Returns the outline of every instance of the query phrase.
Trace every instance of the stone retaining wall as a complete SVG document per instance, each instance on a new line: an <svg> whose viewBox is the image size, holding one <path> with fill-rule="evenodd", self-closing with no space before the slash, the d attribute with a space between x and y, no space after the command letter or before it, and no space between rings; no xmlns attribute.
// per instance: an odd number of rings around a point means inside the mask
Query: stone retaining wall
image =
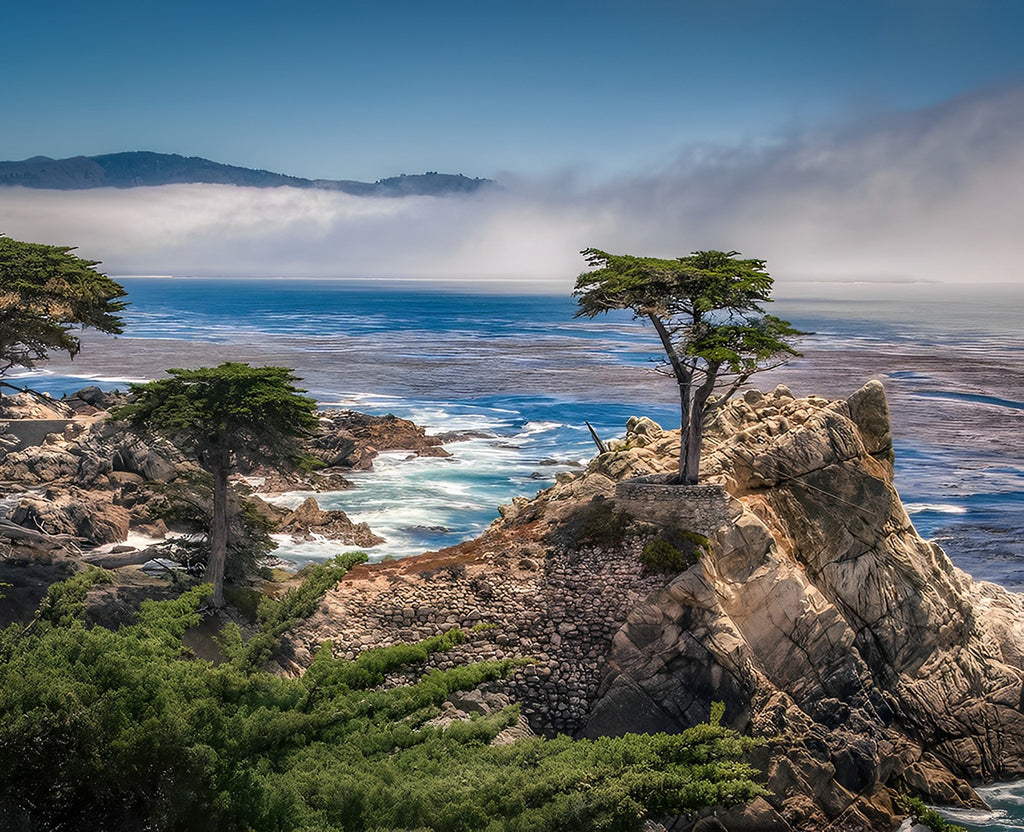
<svg viewBox="0 0 1024 832"><path fill-rule="evenodd" d="M333 636L335 655L351 659L365 649L424 638L461 626L470 636L469 642L431 658L429 666L443 668L481 660L530 656L536 663L520 669L499 686L518 703L534 731L545 734L576 734L586 723L615 634L624 623L631 609L653 592L667 586L673 575L643 575L639 557L643 541L636 539L620 549L557 549L535 559L505 556L501 551L486 554L468 569L457 566L412 575L380 573L378 579L354 584L343 582L324 607L296 632L290 645L296 652L289 657L304 666L323 637ZM390 684L406 683L422 673L422 668L391 678ZM487 624L487 630L472 632L475 624Z"/></svg>
<svg viewBox="0 0 1024 832"><path fill-rule="evenodd" d="M717 529L735 519L739 512L737 508L730 505L730 500L723 486L716 484L691 485L669 484L664 474L632 478L618 482L615 487L615 502L620 508L639 520L689 530L709 537Z"/></svg>
<svg viewBox="0 0 1024 832"><path fill-rule="evenodd" d="M295 632L282 658L294 671L307 664L323 638L332 638L336 656L352 659L365 649L426 638L459 626L471 636L469 642L431 658L427 665L441 669L480 660L530 656L537 663L520 669L498 686L520 704L532 729L542 734L575 734L585 726L596 698L613 639L632 610L652 593L669 585L675 575L643 575L641 553L649 537L633 536L614 548L560 546L496 545L461 562L456 550L436 561L437 567L424 569L416 559L380 567L365 578L344 581L320 610ZM644 521L661 523L708 535L733 518L738 506L719 485L683 486L665 484L663 476L622 481L616 488L615 503ZM394 675L389 684L409 682L423 672L421 668ZM474 633L475 624L488 625Z"/></svg>

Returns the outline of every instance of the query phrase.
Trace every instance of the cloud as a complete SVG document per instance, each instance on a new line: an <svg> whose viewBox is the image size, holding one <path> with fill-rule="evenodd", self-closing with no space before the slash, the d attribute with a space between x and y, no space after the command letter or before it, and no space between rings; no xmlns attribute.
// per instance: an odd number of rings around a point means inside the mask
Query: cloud
<svg viewBox="0 0 1024 832"><path fill-rule="evenodd" d="M190 185L66 192L0 188L0 231L17 238L79 245L82 255L102 260L107 273L225 276L375 276L436 279L523 280L563 292L583 265L577 251L590 245L614 251L676 256L700 248L735 249L766 260L779 282L808 279L917 279L959 282L1013 282L1021 280L1019 228L1024 217L1024 85L978 92L920 111L876 116L826 130L804 131L753 147L689 147L657 170L595 184L570 171L542 180L503 175L502 187L465 197L360 198L334 192Z"/></svg>

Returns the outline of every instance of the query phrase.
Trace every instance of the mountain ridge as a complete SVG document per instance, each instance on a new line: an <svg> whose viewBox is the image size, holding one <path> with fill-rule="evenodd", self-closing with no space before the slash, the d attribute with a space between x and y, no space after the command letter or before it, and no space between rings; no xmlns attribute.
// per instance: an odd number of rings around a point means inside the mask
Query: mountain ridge
<svg viewBox="0 0 1024 832"><path fill-rule="evenodd" d="M39 155L20 161L0 161L0 186L19 186L37 189L78 190L106 187L125 188L181 184L225 184L243 187L287 187L338 191L359 196L381 196L394 197L420 195L442 196L470 193L492 184L493 180L437 172L389 177L371 183L353 180L309 179L270 171L225 164L200 157L142 151L125 152L55 159Z"/></svg>

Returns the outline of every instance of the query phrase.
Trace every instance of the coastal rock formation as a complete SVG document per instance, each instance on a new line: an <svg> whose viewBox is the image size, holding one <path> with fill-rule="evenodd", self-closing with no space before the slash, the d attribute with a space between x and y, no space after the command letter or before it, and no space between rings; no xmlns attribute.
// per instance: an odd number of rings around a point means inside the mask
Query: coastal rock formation
<svg viewBox="0 0 1024 832"><path fill-rule="evenodd" d="M196 531L194 516L210 498L199 465L166 440L108 420L108 408L125 403L125 396L89 387L61 400L21 393L0 400L6 418L0 440L0 550L15 552L19 559L52 560L54 551L73 565L80 550L125 541L130 531L154 538ZM305 448L312 457L343 470L369 468L380 450L402 450L425 456L448 456L439 437L428 436L422 427L390 415L379 417L348 411L324 411L318 429ZM353 523L342 511L322 511L313 498L291 512L260 500L246 483L238 483L237 495L267 521L269 531L288 533L298 540L326 539L368 548L383 542L365 523ZM296 473L267 470L246 471L263 495L295 491L341 491L353 486L335 467ZM112 569L133 564L141 554L104 555L102 562ZM173 501L193 506L181 518L167 508Z"/></svg>
<svg viewBox="0 0 1024 832"><path fill-rule="evenodd" d="M9 522L25 528L34 529L49 535L59 536L64 535L75 538L84 546L96 546L123 541L127 538L130 522L130 515L127 509L114 503L111 495L98 495L75 488L69 488L65 491L40 498L23 498L9 515Z"/></svg>
<svg viewBox="0 0 1024 832"><path fill-rule="evenodd" d="M281 472L262 469L251 474L262 478L256 487L260 494L270 497L293 491L332 492L346 490L354 485L340 473L330 470L320 470L309 472Z"/></svg>
<svg viewBox="0 0 1024 832"><path fill-rule="evenodd" d="M349 410L321 412L320 425L315 436L306 443L306 450L329 467L368 469L379 452L391 450L407 450L418 456L446 457L451 455L442 447L442 439L427 435L425 429L410 421L391 415L373 416Z"/></svg>
<svg viewBox="0 0 1024 832"><path fill-rule="evenodd" d="M279 531L291 534L294 540L312 540L316 536L340 542L344 544L365 547L372 547L384 542L384 538L373 533L366 522L353 523L343 510L322 510L314 497L309 497L293 511L286 516L280 525Z"/></svg>
<svg viewBox="0 0 1024 832"><path fill-rule="evenodd" d="M298 672L321 640L332 637L342 653L486 622L494 628L438 660L439 664L518 654L537 658L506 684L536 731L596 736L633 731L678 731L708 717L713 701L725 702L727 722L766 740L756 759L771 794L755 806L719 813L714 829L875 830L897 827L894 794L904 791L940 803L979 805L970 783L1024 777L1024 598L959 572L938 547L918 537L893 486L892 443L884 390L875 381L844 401L752 391L719 409L707 435L702 480L719 488L723 521L715 528L693 528L715 515L700 511L688 519L686 495L665 488L666 511L637 512L635 500L617 498L617 481L673 471L680 439L646 419L631 420L626 435L579 474L560 474L558 483L532 500L516 500L481 538L439 553L353 570L294 639L283 663ZM674 574L643 567L648 553L675 549L703 535L708 539L696 563ZM666 828L688 830L692 821L675 819Z"/></svg>

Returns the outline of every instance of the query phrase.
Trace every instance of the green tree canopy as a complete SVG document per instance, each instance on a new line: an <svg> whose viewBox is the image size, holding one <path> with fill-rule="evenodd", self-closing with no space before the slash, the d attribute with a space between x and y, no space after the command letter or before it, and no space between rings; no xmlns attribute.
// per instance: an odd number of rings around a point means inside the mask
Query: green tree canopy
<svg viewBox="0 0 1024 832"><path fill-rule="evenodd" d="M300 441L317 427L315 400L301 395L291 370L279 366L253 367L243 363L228 362L213 368L169 369L170 377L131 387L131 401L111 415L164 435L191 454L213 476L213 515L210 532L210 552L206 575L213 586L212 601L216 607L224 604L223 583L229 520L228 478L241 462L293 466L302 463Z"/></svg>
<svg viewBox="0 0 1024 832"><path fill-rule="evenodd" d="M574 293L578 303L577 316L593 317L611 310L632 310L635 317L650 321L658 335L667 358L659 369L674 378L679 388L681 412L680 482L691 484L698 480L701 443L705 418L716 405L725 402L755 373L768 369L798 354L790 342L801 333L784 320L766 313L762 305L769 302L773 281L761 259L738 259L738 252L698 251L675 260L612 254L593 248L581 252L592 269L579 275Z"/></svg>
<svg viewBox="0 0 1024 832"><path fill-rule="evenodd" d="M103 332L116 334L123 330L119 313L127 306L121 299L126 293L119 284L94 269L98 262L82 259L71 253L74 248L17 241L0 235L0 376L15 366L31 367L54 351L67 353L73 358L80 350L80 341L73 331L75 326L91 327Z"/></svg>

